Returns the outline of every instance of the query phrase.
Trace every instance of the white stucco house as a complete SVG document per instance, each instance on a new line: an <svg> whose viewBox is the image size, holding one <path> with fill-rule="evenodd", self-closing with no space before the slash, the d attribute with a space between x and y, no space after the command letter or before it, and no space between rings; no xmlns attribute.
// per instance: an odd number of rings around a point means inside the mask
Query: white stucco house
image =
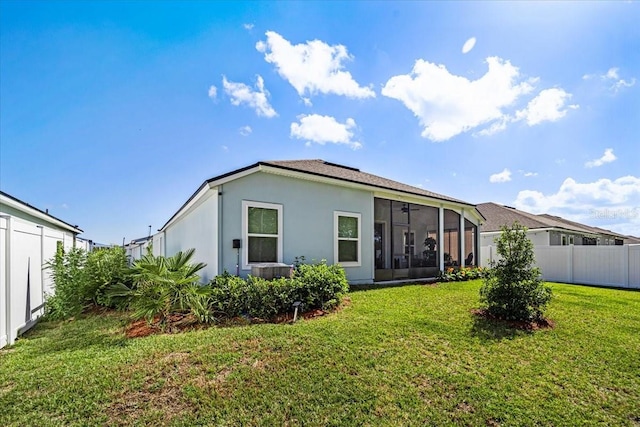
<svg viewBox="0 0 640 427"><path fill-rule="evenodd" d="M478 232L482 217L473 204L367 173L355 168L318 160L293 160L289 161L263 161L206 180L153 237L153 250L155 254L170 255L189 248L196 248L195 260L208 263L203 275L204 282L226 271L243 276L250 274L252 265L270 262L292 264L296 257L304 256L307 261L325 259L329 263L340 263L344 268L351 284L364 284L385 281L419 279L434 277L446 266L476 265L478 257Z"/></svg>
<svg viewBox="0 0 640 427"><path fill-rule="evenodd" d="M54 256L58 245L68 249L74 247L77 235L83 231L76 226L69 224L4 192L0 192L0 348L8 344L13 344L18 335L28 329L42 313L46 294L54 293L53 284L47 270L43 269L43 264Z"/></svg>

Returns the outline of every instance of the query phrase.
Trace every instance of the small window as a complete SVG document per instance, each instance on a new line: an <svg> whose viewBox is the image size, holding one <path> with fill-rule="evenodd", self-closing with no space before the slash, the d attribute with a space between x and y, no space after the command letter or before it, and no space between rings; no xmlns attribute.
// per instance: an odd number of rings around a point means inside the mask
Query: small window
<svg viewBox="0 0 640 427"><path fill-rule="evenodd" d="M569 237L569 245L574 245L574 237L575 236L571 235Z"/></svg>
<svg viewBox="0 0 640 427"><path fill-rule="evenodd" d="M243 201L243 217L244 241L246 242L244 246L244 268L249 270L250 264L272 262L282 262L282 205L257 202Z"/></svg>
<svg viewBox="0 0 640 427"><path fill-rule="evenodd" d="M345 267L353 267L361 265L361 214L341 212L334 212L335 241L334 252L334 261Z"/></svg>

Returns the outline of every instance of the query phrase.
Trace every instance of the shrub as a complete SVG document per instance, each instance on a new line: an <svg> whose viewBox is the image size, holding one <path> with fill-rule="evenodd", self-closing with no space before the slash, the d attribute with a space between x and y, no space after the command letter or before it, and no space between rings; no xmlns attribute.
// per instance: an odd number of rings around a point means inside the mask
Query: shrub
<svg viewBox="0 0 640 427"><path fill-rule="evenodd" d="M119 284L129 284L131 279L128 270L128 263L125 249L121 247L114 247L112 248L101 249L88 253L85 266L86 294L86 298L98 305L113 307L117 305L117 300L114 300L106 294L106 290L111 286Z"/></svg>
<svg viewBox="0 0 640 427"><path fill-rule="evenodd" d="M438 276L438 280L443 282L462 281L473 280L482 278L487 277L489 273L489 269L481 267L470 267L456 268L450 267L445 270L439 272Z"/></svg>
<svg viewBox="0 0 640 427"><path fill-rule="evenodd" d="M298 264L291 279L283 278L271 280L250 276L246 280L226 272L218 276L209 283L210 309L219 317L233 317L243 315L264 319L271 319L280 314L290 312L295 301L303 302L305 310L319 308L328 309L337 306L348 289L348 285L344 271L340 266L335 265L329 266L324 261L317 264Z"/></svg>
<svg viewBox="0 0 640 427"><path fill-rule="evenodd" d="M84 267L86 262L86 252L78 248L71 248L66 254L59 244L55 257L45 263L45 268L50 269L54 287L55 293L47 296L45 304L45 312L46 318L53 320L63 320L80 314L86 305L86 297L87 293Z"/></svg>
<svg viewBox="0 0 640 427"><path fill-rule="evenodd" d="M344 294L348 292L349 288L344 269L338 265L327 265L325 260L316 264L302 264L298 266L294 272L293 279L301 283L296 298L305 304L305 307L312 309L316 308L329 309L339 305Z"/></svg>
<svg viewBox="0 0 640 427"><path fill-rule="evenodd" d="M495 317L510 320L531 321L542 320L544 311L552 296L551 289L542 282L540 275L540 270L533 265L535 261L532 242L526 236L526 228L516 222L511 227L503 226L501 235L496 239L497 251L501 258L497 263L493 263L491 271L480 291L481 302L486 305L487 311Z"/></svg>

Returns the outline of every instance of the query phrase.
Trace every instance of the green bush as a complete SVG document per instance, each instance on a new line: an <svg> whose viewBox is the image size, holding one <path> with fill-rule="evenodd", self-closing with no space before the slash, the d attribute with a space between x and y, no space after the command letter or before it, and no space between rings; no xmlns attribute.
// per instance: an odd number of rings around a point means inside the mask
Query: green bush
<svg viewBox="0 0 640 427"><path fill-rule="evenodd" d="M348 284L344 270L339 266L335 265L329 266L324 261L315 265L298 264L291 279L283 278L268 280L251 276L245 279L225 273L212 280L209 284L210 307L217 317L233 317L243 315L255 318L266 319L271 319L280 314L291 312L293 303L299 301L304 304L303 309L308 310L319 308L329 309L339 305L343 296L348 290Z"/></svg>
<svg viewBox="0 0 640 427"><path fill-rule="evenodd" d="M49 269L54 285L54 294L47 296L45 304L45 317L51 320L63 320L80 314L86 305L87 301L87 282L84 267L86 263L86 252L78 248L72 248L68 252L64 252L61 245L59 245L55 256L45 264L45 268Z"/></svg>
<svg viewBox="0 0 640 427"><path fill-rule="evenodd" d="M314 264L301 264L295 269L293 279L301 283L299 288L296 300L303 302L307 308L312 309L318 308L329 309L339 305L344 294L348 292L349 288L344 269L338 265L327 265L325 260L320 263Z"/></svg>
<svg viewBox="0 0 640 427"><path fill-rule="evenodd" d="M129 283L127 261L124 249L120 247L102 249L87 253L79 248L74 248L65 253L60 244L55 256L45 264L45 268L50 269L54 286L54 294L46 296L45 311L48 318L54 320L66 319L80 314L87 305L95 304L107 306L114 306L114 301L105 293L108 288L117 284L124 284Z"/></svg>
<svg viewBox="0 0 640 427"><path fill-rule="evenodd" d="M544 310L551 299L552 295L551 289L545 285L540 276L540 270L533 265L535 261L532 242L526 236L527 229L516 222L510 227L503 225L501 235L496 239L497 251L501 258L498 262L494 264L480 291L481 302L486 305L487 312L500 319L526 321L535 321L543 319Z"/></svg>
<svg viewBox="0 0 640 427"><path fill-rule="evenodd" d="M112 299L106 294L106 290L111 286L118 284L129 284L131 280L128 269L128 263L125 249L121 247L115 247L103 249L95 250L87 254L86 263L84 269L86 284L86 298L98 305L113 307L117 306L117 301Z"/></svg>
<svg viewBox="0 0 640 427"><path fill-rule="evenodd" d="M470 267L456 268L450 267L445 270L439 272L437 280L445 282L464 281L473 280L488 277L489 273L489 269L481 267Z"/></svg>

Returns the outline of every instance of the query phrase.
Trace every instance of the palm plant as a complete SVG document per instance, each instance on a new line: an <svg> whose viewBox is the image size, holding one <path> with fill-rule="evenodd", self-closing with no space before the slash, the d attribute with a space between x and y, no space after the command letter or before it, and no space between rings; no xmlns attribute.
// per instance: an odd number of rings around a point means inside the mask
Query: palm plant
<svg viewBox="0 0 640 427"><path fill-rule="evenodd" d="M193 313L200 321L208 321L208 309L206 289L198 285L200 277L197 273L205 267L205 263L192 263L192 258L196 250L190 249L184 252L179 252L170 257L156 256L149 252L140 259L135 261L130 269L131 287L120 285L112 287L109 296L125 298L128 307L132 309L134 318L139 319L144 318L151 323L156 317L161 325L165 325L169 315L176 313Z"/></svg>

